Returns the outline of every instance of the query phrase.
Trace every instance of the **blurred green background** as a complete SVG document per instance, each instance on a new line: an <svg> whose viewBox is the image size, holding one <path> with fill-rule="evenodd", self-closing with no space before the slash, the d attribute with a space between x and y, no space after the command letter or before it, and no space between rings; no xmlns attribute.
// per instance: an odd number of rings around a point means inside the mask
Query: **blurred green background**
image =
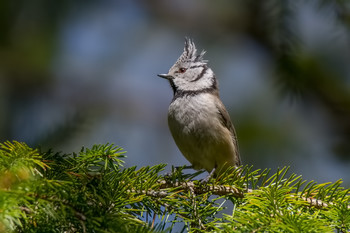
<svg viewBox="0 0 350 233"><path fill-rule="evenodd" d="M0 141L13 140L23 141L32 146L39 146L65 152L78 151L82 146L110 142L121 146L128 151L127 166L140 166L167 163L175 166L188 164L177 148L167 128L167 109L172 97L172 92L167 82L158 78L155 74L167 72L182 52L185 36L193 38L199 50L207 50L206 58L219 80L221 97L229 111L236 128L243 163L259 168L273 168L291 165L291 171L302 175L306 179L322 182L343 178L346 186L350 186L350 6L349 1L255 0L224 0L214 1L183 0L177 1L165 0L85 1L51 0L18 1L2 0L0 4Z"/></svg>

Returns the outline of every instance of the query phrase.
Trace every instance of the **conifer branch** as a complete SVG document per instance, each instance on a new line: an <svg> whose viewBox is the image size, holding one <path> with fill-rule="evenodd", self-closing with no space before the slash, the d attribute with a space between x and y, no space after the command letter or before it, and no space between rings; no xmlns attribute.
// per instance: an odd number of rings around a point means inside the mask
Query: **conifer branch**
<svg viewBox="0 0 350 233"><path fill-rule="evenodd" d="M65 154L46 152L30 148L26 144L17 142L8 142L0 144L0 216L0 229L11 229L16 232L89 232L93 231L114 232L165 232L166 227L171 223L171 228L178 222L184 223L188 231L207 231L225 232L233 230L244 232L265 231L289 232L293 229L300 229L304 232L312 231L321 232L348 231L350 227L350 189L341 188L341 180L331 183L318 184L312 181L308 183L299 176L294 174L288 175L288 167L283 168L272 174L269 169L253 171L252 167L232 168L203 184L197 179L201 172L190 174L182 172L183 168L177 169L167 176L161 175L166 164L138 168L134 167L122 168L124 153L121 148L111 145L96 145L89 149L83 148L79 153ZM230 201L235 205L232 214L218 219L217 215L225 206L225 201ZM143 220L145 216L153 216L150 222ZM153 218L159 216L160 223Z"/></svg>
<svg viewBox="0 0 350 233"><path fill-rule="evenodd" d="M158 198L163 198L171 194L173 194L161 189L177 188L176 189L180 188L184 192L193 190L194 194L198 195L210 192L214 195L223 196L231 196L237 198L244 198L246 193L253 193L253 189L248 189L244 192L235 187L226 185L197 185L192 181L175 182L175 183L165 180L159 181L160 185L159 187L160 191L151 190L147 190L149 191L144 190L140 193L153 197ZM300 199L308 203L310 207L321 208L327 208L334 204L332 203L327 203L321 200L310 197L299 197L295 195L290 195L296 199ZM348 205L349 210L350 209L350 205ZM132 192L136 192L134 189Z"/></svg>
<svg viewBox="0 0 350 233"><path fill-rule="evenodd" d="M191 189L193 190L195 194L199 195L205 193L211 192L214 196L215 195L221 196L228 195L238 198L242 198L244 197L244 193L238 189L232 186L224 185L214 185L206 184L200 185L202 184L197 185L192 181L175 182L175 183L166 180L162 180L161 182L160 180L160 188L162 189L175 188L181 188L185 191L189 191Z"/></svg>

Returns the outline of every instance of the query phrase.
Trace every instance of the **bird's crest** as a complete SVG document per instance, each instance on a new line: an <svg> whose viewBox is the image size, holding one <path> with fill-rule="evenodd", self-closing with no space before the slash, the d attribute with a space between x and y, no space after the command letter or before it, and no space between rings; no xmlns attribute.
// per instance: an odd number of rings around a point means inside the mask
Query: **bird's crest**
<svg viewBox="0 0 350 233"><path fill-rule="evenodd" d="M193 41L189 38L185 38L185 42L184 51L177 61L176 64L183 63L192 62L194 63L198 62L203 63L207 63L207 60L203 60L203 57L205 53L204 49L200 54L197 55L197 50L195 45Z"/></svg>

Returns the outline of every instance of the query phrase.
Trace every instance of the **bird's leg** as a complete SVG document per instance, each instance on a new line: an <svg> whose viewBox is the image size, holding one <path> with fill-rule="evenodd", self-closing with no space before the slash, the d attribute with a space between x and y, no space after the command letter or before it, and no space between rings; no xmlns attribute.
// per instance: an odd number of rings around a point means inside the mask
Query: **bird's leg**
<svg viewBox="0 0 350 233"><path fill-rule="evenodd" d="M201 183L202 184L207 183L210 179L211 178L212 178L216 170L216 167L214 167L207 177L202 180Z"/></svg>

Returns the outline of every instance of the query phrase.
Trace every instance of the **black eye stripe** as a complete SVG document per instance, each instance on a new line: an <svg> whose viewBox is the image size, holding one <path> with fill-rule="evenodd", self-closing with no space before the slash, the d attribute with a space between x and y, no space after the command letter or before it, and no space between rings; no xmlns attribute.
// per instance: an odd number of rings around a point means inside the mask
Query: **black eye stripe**
<svg viewBox="0 0 350 233"><path fill-rule="evenodd" d="M190 81L190 82L194 82L197 81L203 77L206 73L206 71L209 69L205 66L206 67L200 66L197 67L203 67L203 70L202 71L195 79Z"/></svg>
<svg viewBox="0 0 350 233"><path fill-rule="evenodd" d="M191 69L196 68L200 68L201 67L206 68L206 66L204 65L196 65L188 67Z"/></svg>

